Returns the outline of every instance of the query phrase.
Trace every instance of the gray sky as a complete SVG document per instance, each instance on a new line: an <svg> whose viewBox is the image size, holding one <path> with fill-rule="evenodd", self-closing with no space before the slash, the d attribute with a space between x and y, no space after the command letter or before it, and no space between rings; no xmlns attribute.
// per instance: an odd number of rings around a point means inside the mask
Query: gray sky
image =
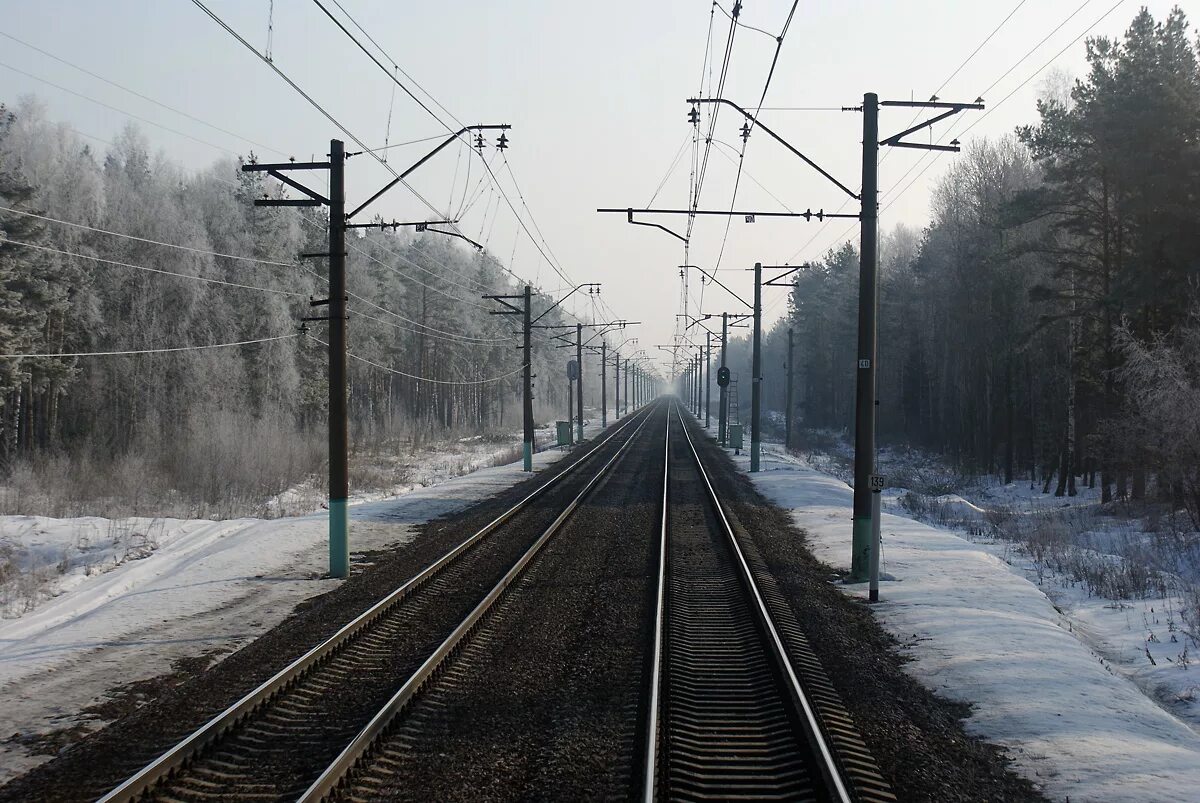
<svg viewBox="0 0 1200 803"><path fill-rule="evenodd" d="M654 229L628 226L621 215L598 215L595 207L646 206L690 131L685 100L700 89L712 7L706 0L530 0L403 3L342 0L342 4L408 73L464 123L511 123L509 163L538 227L573 281L603 281L603 298L623 318L645 321L636 334L642 345L670 342L680 299L681 243ZM158 107L0 37L0 62L211 144L140 123L150 141L173 159L195 168L252 148L268 159L324 153L337 130L267 67L187 0L37 1L0 0L0 30L228 131L233 137ZM837 107L859 103L865 90L889 99L927 99L1019 3L941 0L819 2L801 1L784 43L765 107ZM274 5L273 62L369 146L382 145L391 108L390 143L435 136L445 130L395 86L310 1L278 0ZM980 120L962 140L998 136L1035 119L1034 99L1046 71L1003 99L1112 8L1115 0L1034 0L1026 3L938 94L944 100L972 100L983 92L989 112L966 113L956 132ZM753 225L733 220L721 260L720 279L749 298L751 264L813 259L858 230L854 221L761 220ZM764 210L838 209L846 196L760 131L748 143L736 208ZM854 190L859 187L861 116L848 112L771 110L760 119ZM881 163L882 227L925 225L930 187L954 157L897 150ZM551 289L562 286L497 194L486 191L461 224L467 235L484 238L492 252L523 276ZM35 92L51 116L93 137L111 139L130 118L0 66L0 100ZM743 27L736 35L724 96L745 106L756 105L775 49L774 39ZM468 162L453 146L414 175L412 184L440 209L460 203ZM268 0L210 0L209 7L261 51L267 41ZM715 145L700 208L729 209L737 152ZM711 270L721 248L726 223L715 216L696 223L689 261ZM787 0L745 0L741 21L777 34L792 4ZM361 156L348 163L348 197L362 200L390 177L381 166ZM655 200L655 206L687 207L690 145ZM408 191L398 187L373 208L388 218L421 219L428 211ZM1140 6L1123 1L1088 34L1119 36ZM1054 67L1079 76L1085 65L1082 39L1053 61ZM726 110L718 120L716 137L736 149L742 121ZM717 287L704 290L703 311L737 310L741 305ZM399 169L423 155L433 142L392 149L390 162ZM711 23L718 70L730 22L718 9ZM911 111L883 110L881 136L907 126ZM784 312L783 290L767 291L768 322ZM507 170L499 160L493 165L514 204L525 213ZM1145 4L1160 21L1175 3L1157 0ZM1024 61L1022 57L1082 5L1082 9ZM1180 3L1195 24L1200 2ZM681 231L685 217L655 219ZM695 313L701 289L693 276L691 310ZM472 188L481 174L477 157L471 167ZM1019 61L1019 65L990 91L984 90Z"/></svg>

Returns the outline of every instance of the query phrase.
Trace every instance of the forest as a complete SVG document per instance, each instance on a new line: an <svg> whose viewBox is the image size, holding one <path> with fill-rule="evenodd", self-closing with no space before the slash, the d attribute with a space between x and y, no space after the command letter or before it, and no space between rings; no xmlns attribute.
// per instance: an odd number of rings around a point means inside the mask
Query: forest
<svg viewBox="0 0 1200 803"><path fill-rule="evenodd" d="M1069 86L1045 85L1036 120L999 140L973 142L951 158L933 193L930 223L920 232L898 225L880 239L878 423L880 443L912 445L940 453L965 472L1031 478L1057 495L1074 496L1080 483L1100 487L1103 501L1145 498L1149 493L1188 512L1194 527L1200 527L1200 121L1200 78L1196 41L1180 9L1158 22L1143 8L1120 41L1095 38L1087 42L1088 73ZM797 274L786 316L764 335L765 407L784 410L788 330L794 333L796 439L812 430L853 431L858 261L857 240L836 248ZM743 337L729 343L733 372L749 378L749 341Z"/></svg>
<svg viewBox="0 0 1200 803"><path fill-rule="evenodd" d="M152 150L140 130L130 125L112 142L97 147L65 125L50 121L34 97L0 107L0 467L12 487L56 485L56 493L118 498L125 514L153 509L172 494L201 506L230 499L259 502L306 479L319 480L325 460L326 350L321 322L299 325L327 284L325 260L301 260L299 254L328 250L324 209L254 207L253 199L281 192L281 185L228 159L192 174ZM380 228L359 230L348 242L352 469L356 488L369 482L371 456L409 450L432 438L520 431L520 330L483 294L523 292L524 282L489 254L438 234ZM561 416L566 406L565 357L546 329L534 340L535 416L540 423ZM548 309L571 288L534 289L534 315ZM36 356L124 351L155 353L68 357ZM565 307L556 307L540 323L563 324ZM588 356L584 369L599 379L599 357ZM9 495L7 513L26 509ZM625 335L614 331L609 344L619 345Z"/></svg>

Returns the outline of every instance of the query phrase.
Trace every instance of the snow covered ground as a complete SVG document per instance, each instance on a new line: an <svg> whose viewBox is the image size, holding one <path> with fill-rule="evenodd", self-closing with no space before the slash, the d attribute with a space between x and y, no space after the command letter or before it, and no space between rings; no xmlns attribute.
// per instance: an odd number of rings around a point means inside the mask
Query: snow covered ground
<svg viewBox="0 0 1200 803"><path fill-rule="evenodd" d="M966 725L970 732L1008 749L1018 769L1056 799L1099 801L1200 800L1200 737L1194 691L1200 679L1200 669L1177 657L1186 649L1196 649L1172 624L1165 599L1113 601L1088 597L1079 584L1039 569L1013 551L1011 543L982 543L890 512L882 518L883 571L894 579L881 584L881 603L873 608L879 620L896 638L912 661L906 669L942 697L971 704L973 712ZM750 476L763 495L790 511L795 523L808 532L810 546L818 558L836 569L849 566L852 492L847 484L766 443L760 473ZM966 522L979 507L961 498L947 498ZM865 596L866 586L844 586L847 593ZM734 458L743 471L749 468L746 454ZM1160 673L1174 673L1174 682L1164 685ZM1146 647L1157 660L1157 669L1145 658ZM1050 596L1035 583L1040 577ZM1141 665L1161 672L1134 670Z"/></svg>
<svg viewBox="0 0 1200 803"><path fill-rule="evenodd" d="M0 517L0 539L25 565L50 566L54 571L24 599L14 599L0 628L0 783L50 758L28 748L29 738L75 728L92 729L103 723L80 711L102 700L114 688L169 672L178 660L234 651L283 620L299 602L334 588L338 581L323 578L327 565L327 517L319 512L297 517L211 521L164 519L52 519L22 516ZM418 524L468 507L524 479L519 462L461 475L462 449L454 448L454 460L429 460L418 485L404 488L390 498L351 505L351 547L355 554L410 542ZM566 452L552 447L535 455L535 470L545 468ZM489 466L495 444L480 444L472 461Z"/></svg>

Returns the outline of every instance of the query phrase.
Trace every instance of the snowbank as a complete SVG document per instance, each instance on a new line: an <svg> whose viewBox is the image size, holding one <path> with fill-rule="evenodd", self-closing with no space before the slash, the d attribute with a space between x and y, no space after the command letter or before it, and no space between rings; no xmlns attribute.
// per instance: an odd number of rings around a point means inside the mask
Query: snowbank
<svg viewBox="0 0 1200 803"><path fill-rule="evenodd" d="M1056 799L1108 801L1195 800L1200 786L1200 734L1158 705L1079 639L1074 624L1037 586L986 547L942 530L896 515L883 514L884 567L896 581L881 584L881 603L873 609L880 622L897 638L912 661L907 670L945 698L972 704L973 714L966 723L969 732L1008 748L1018 769ZM846 484L769 447L763 452L762 472L750 476L758 490L790 512L795 523L808 532L811 550L827 565L844 568L849 566L852 492ZM865 595L865 586L846 586L847 593ZM747 455L733 458L746 471Z"/></svg>
<svg viewBox="0 0 1200 803"><path fill-rule="evenodd" d="M22 555L56 561L61 553L70 555L52 589L54 594L17 618L0 620L0 735L0 784L50 757L32 752L25 744L32 737L75 728L92 729L103 723L81 714L82 709L103 699L114 688L170 671L176 660L233 651L282 621L299 602L332 589L339 581L327 579L327 516L319 513L300 517L222 521L66 519L0 516L0 538L22 550ZM356 554L409 542L418 524L464 509L526 478L519 462L449 479L426 473L427 485L388 499L351 505L351 548ZM551 448L534 456L535 469L545 468L566 453Z"/></svg>

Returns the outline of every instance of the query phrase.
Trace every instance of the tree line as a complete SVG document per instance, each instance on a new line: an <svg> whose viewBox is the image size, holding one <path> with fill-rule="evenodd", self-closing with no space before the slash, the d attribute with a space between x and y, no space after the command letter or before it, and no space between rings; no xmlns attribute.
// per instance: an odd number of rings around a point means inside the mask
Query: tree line
<svg viewBox="0 0 1200 803"><path fill-rule="evenodd" d="M327 286L325 260L299 260L299 253L327 251L327 222L322 209L255 207L252 200L283 191L260 173L242 173L238 160L224 159L191 173L152 148L133 125L103 147L95 146L65 125L49 121L35 98L0 107L0 355L0 415L0 471L42 455L88 456L101 467L130 452L141 455L177 489L220 442L242 454L299 438L319 444L324 433L327 392L323 324L310 322L307 335L298 332L299 318L311 315L309 297L324 298ZM520 340L518 319L488 314L496 306L481 295L521 293L524 285L495 258L437 234L379 228L349 236L347 264L350 324L350 401L352 438L360 448L447 433L482 433L520 429ZM565 354L540 332L533 343L537 419L553 418L566 408ZM157 349L191 349L148 354L78 357L28 356ZM289 476L320 471L307 452ZM534 314L550 307L555 300L535 288ZM555 325L567 320L561 306L541 321ZM227 348L196 347L256 340L268 341ZM588 377L599 374L598 358L589 358Z"/></svg>
<svg viewBox="0 0 1200 803"><path fill-rule="evenodd" d="M1047 87L1037 105L1038 120L1003 138L972 143L948 168L933 192L930 223L920 232L900 226L881 237L878 420L880 441L907 443L942 452L965 470L1036 478L1048 492L1074 496L1081 481L1102 488L1102 499L1145 497L1147 488L1189 510L1200 527L1200 440L1194 407L1200 376L1192 349L1200 326L1200 80L1196 41L1178 7L1160 22L1141 9L1121 39L1091 38L1086 45L1088 73L1066 88ZM858 269L858 249L845 243L797 274L786 317L764 336L764 379L768 407L783 409L787 330L795 332L797 416L805 427L853 431ZM732 344L733 369L749 377L747 343Z"/></svg>

